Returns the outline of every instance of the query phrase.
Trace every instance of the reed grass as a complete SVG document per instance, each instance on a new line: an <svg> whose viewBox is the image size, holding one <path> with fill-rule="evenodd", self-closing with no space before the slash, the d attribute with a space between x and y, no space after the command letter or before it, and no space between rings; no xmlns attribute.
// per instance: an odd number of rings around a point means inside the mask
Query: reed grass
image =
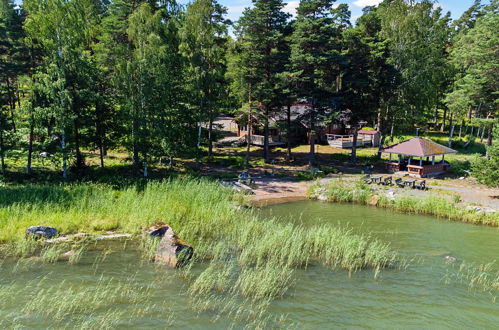
<svg viewBox="0 0 499 330"><path fill-rule="evenodd" d="M185 267L177 271L178 275L186 279L189 292L198 311L216 307L217 311L234 319L254 322L255 327L266 327L266 309L272 300L285 296L294 281L295 268L305 268L313 262L334 269L344 269L351 273L363 269L373 269L375 278L381 269L397 264L397 255L387 245L368 235L355 234L349 229L325 225L308 228L274 219L262 219L251 209L241 209L234 206L242 202L242 196L213 182L190 179L179 179L151 183L138 187L132 187L116 190L104 185L88 184L61 186L46 187L10 188L9 194L13 196L9 201L2 200L3 206L0 210L0 241L7 242L17 256L28 256L40 250L39 243L25 240L23 231L31 225L46 225L55 227L63 234L82 232L97 234L107 230L120 231L140 235L144 227L159 221L167 223L174 228L179 237L191 244L195 249L195 258ZM48 313L56 315L55 320L61 320L72 315L85 315L91 312L91 308L98 309L105 296L120 297L120 291L127 291L126 287L112 288L103 283L99 290L104 294L92 298L69 290L69 297L53 303L50 297L60 295L61 288L43 289L35 300L40 301L26 307L26 312ZM160 240L142 237L138 243L142 255L145 260L151 260ZM40 256L47 262L55 262L60 255L63 245L55 245L41 248ZM92 266L96 275L100 264L110 252L106 250L99 254ZM207 264L201 272L192 272L194 262ZM102 316L111 320L122 316L111 309L108 315ZM83 247L75 256L69 263L76 262L84 251ZM42 303L53 305L46 311L38 310ZM79 305L95 306L87 309Z"/></svg>
<svg viewBox="0 0 499 330"><path fill-rule="evenodd" d="M174 318L174 313L167 299L156 302L148 301L152 290L152 286L141 286L136 284L133 275L126 281L117 282L100 277L93 286L76 285L63 281L55 285L49 281L48 275L43 278L29 281L24 287L5 286L0 288L0 309L12 304L12 300L19 294L31 297L22 306L18 313L0 320L0 326L7 328L21 328L25 317L35 316L41 321L57 328L86 329L114 329L127 324L137 318L150 314L155 310L162 310L165 315L170 315L167 319L165 326L170 326ZM133 312L123 310L120 305L124 303L135 306Z"/></svg>
<svg viewBox="0 0 499 330"><path fill-rule="evenodd" d="M406 195L390 198L381 192L375 190L361 181L344 181L338 180L325 184L315 184L310 187L308 193L309 198L332 202L352 203L376 206L391 209L403 213L430 215L450 220L493 226L499 226L499 212L493 213L477 212L473 210L467 210L463 205L459 204L460 200L455 198L448 198L430 192L424 197L408 196Z"/></svg>
<svg viewBox="0 0 499 330"><path fill-rule="evenodd" d="M489 293L494 303L499 293L499 271L494 271L496 262L495 261L484 264L476 264L463 262L457 265L452 265L443 278L444 284L458 283L466 285L470 291L478 290Z"/></svg>

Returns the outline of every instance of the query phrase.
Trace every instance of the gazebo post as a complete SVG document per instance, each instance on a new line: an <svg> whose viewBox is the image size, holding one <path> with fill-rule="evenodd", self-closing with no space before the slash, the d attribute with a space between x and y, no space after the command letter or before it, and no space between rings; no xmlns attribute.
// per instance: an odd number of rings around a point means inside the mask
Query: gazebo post
<svg viewBox="0 0 499 330"><path fill-rule="evenodd" d="M432 165L435 165L435 156L432 156Z"/></svg>
<svg viewBox="0 0 499 330"><path fill-rule="evenodd" d="M445 158L445 154L442 154L442 159L441 163L443 164L445 159L444 156Z"/></svg>
<svg viewBox="0 0 499 330"><path fill-rule="evenodd" d="M422 168L423 158L424 157L420 157L420 161L419 166L421 166Z"/></svg>
<svg viewBox="0 0 499 330"><path fill-rule="evenodd" d="M389 159L391 162L392 158L392 153L390 153L389 155Z"/></svg>
<svg viewBox="0 0 499 330"><path fill-rule="evenodd" d="M409 156L408 163L408 165L411 165L411 162L412 156Z"/></svg>

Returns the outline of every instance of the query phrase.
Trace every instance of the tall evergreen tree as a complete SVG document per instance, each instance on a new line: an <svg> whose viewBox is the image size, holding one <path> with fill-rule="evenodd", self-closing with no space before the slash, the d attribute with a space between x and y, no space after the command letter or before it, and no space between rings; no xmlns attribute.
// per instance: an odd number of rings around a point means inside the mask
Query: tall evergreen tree
<svg viewBox="0 0 499 330"><path fill-rule="evenodd" d="M293 25L294 31L291 40L291 57L292 79L296 80L299 91L298 97L305 100L309 104L308 119L310 146L309 165L315 165L315 122L320 114L333 106L334 93L338 91L340 86L340 75L341 65L344 60L341 54L341 31L348 26L344 15L349 15L344 5L335 10L333 8L334 0L301 0L297 10L297 18Z"/></svg>
<svg viewBox="0 0 499 330"><path fill-rule="evenodd" d="M367 8L359 19L356 27L344 31L344 55L346 62L342 73L343 77L340 94L343 109L349 109L348 116L348 122L353 130L353 144L351 158L352 163L356 163L356 153L357 131L360 126L361 121L374 120L382 105L390 101L396 78L396 72L389 62L388 41L382 38L380 34L381 28L381 22L374 8Z"/></svg>
<svg viewBox="0 0 499 330"><path fill-rule="evenodd" d="M240 52L241 62L247 69L242 77L251 85L250 90L251 98L259 103L260 107L263 111L264 131L264 150L263 154L265 161L269 162L269 119L272 111L278 105L279 81L279 74L285 70L286 56L286 44L284 35L289 15L283 11L284 3L280 0L253 0L254 7L246 9L237 24L236 29Z"/></svg>

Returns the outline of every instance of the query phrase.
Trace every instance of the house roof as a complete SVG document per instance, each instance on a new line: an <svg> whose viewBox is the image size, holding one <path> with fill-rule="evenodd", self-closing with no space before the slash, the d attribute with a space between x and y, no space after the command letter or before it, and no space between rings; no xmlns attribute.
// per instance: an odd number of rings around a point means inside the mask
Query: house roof
<svg viewBox="0 0 499 330"><path fill-rule="evenodd" d="M427 139L416 137L406 141L387 147L382 150L383 153L389 153L405 155L410 156L420 157L424 157L447 154L456 153L457 151Z"/></svg>

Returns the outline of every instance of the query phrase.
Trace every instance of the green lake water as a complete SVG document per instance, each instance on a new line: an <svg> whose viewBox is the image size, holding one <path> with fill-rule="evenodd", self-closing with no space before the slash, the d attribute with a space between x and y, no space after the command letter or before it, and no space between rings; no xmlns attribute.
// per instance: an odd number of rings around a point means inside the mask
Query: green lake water
<svg viewBox="0 0 499 330"><path fill-rule="evenodd" d="M292 221L307 226L324 223L350 227L354 232L369 233L382 241L387 242L404 257L413 260L406 269L383 269L379 278L374 280L373 272L369 270L349 274L345 271L328 269L314 264L296 271L294 284L284 297L273 302L265 316L278 318L284 315L284 321L272 321L267 324L269 328L323 329L328 328L420 328L442 329L497 328L499 324L499 296L499 290L484 289L480 287L470 288L469 283L456 277L458 266L462 263L486 264L499 258L499 229L441 220L430 217L398 214L390 211L355 205L345 205L303 201L270 206L261 210L262 217L275 216L284 221ZM73 266L63 262L48 264L37 261L17 262L13 260L0 260L0 328L73 328L83 320L91 327L98 328L103 324L122 329L182 327L200 329L243 328L246 324L215 308L209 311L198 312L193 309L193 300L185 293L188 282L175 271L162 268L141 260L139 253L131 243L116 242L110 245L97 246L85 253L79 264ZM116 292L104 301L93 301L96 307L90 311L63 307L59 318L43 313L44 305L35 310L28 308L40 291L67 297L84 291L83 301L102 289L102 282L111 288L126 283L126 292ZM123 314L119 319L106 324L106 315L112 310ZM50 305L56 305L58 301L47 299L45 308L53 313ZM490 273L499 271L499 264L493 264ZM457 259L454 263L446 262L446 255ZM201 271L204 265L196 265L194 273Z"/></svg>

